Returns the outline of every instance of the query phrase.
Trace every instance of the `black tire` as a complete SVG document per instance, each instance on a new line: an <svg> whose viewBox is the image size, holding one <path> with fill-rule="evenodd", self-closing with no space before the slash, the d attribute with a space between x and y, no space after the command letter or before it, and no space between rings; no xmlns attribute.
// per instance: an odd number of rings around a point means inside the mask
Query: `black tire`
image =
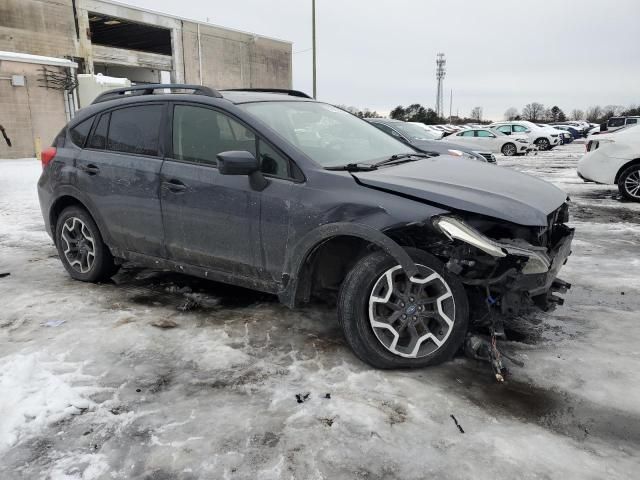
<svg viewBox="0 0 640 480"><path fill-rule="evenodd" d="M640 202L640 164L632 165L622 171L618 179L618 188L621 195L624 198L631 201Z"/></svg>
<svg viewBox="0 0 640 480"><path fill-rule="evenodd" d="M105 280L109 278L116 273L119 267L115 264L114 259L109 250L103 241L99 229L89 213L84 208L77 206L72 206L64 209L59 216L56 223L55 238L55 243L58 253L63 265L71 277L77 280L88 282L97 282ZM63 228L67 225L76 223L79 225L84 224L88 233L88 237L93 240L93 243L84 241L94 253L92 262L86 271L79 271L81 267L71 265L72 261L69 256L74 256L70 251L69 255L65 253L70 244L63 236ZM74 222L74 219L79 220L81 223ZM78 252L74 254L78 257Z"/></svg>
<svg viewBox="0 0 640 480"><path fill-rule="evenodd" d="M542 151L550 150L551 149L551 145L548 139L546 138L539 138L534 142L538 149Z"/></svg>
<svg viewBox="0 0 640 480"><path fill-rule="evenodd" d="M455 306L453 324L447 337L439 348L425 356L409 358L393 353L378 339L370 322L369 315L369 298L378 281L388 270L397 266L397 261L383 252L375 252L361 259L346 276L341 288L338 301L338 317L346 340L358 358L374 367L383 369L398 368L418 368L441 363L452 358L462 345L468 328L468 299L463 286L459 279L447 271L444 264L431 254L417 249L406 249L413 260L438 274L448 285Z"/></svg>
<svg viewBox="0 0 640 480"><path fill-rule="evenodd" d="M506 156L513 156L517 155L517 146L513 143L507 143L505 144L504 144L501 150L502 154Z"/></svg>

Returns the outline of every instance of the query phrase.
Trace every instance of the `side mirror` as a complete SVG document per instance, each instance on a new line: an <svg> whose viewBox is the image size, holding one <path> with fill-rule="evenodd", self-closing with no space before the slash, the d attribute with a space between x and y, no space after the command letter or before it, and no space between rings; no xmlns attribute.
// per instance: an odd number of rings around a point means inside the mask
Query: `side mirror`
<svg viewBox="0 0 640 480"><path fill-rule="evenodd" d="M259 170L259 163L253 154L247 151L225 151L227 152L222 152L217 155L217 164L220 174L225 175L249 175L254 172Z"/></svg>
<svg viewBox="0 0 640 480"><path fill-rule="evenodd" d="M217 161L218 170L221 175L248 175L251 188L258 191L262 191L268 186L269 182L261 172L259 160L251 153L247 151L228 151L217 154Z"/></svg>

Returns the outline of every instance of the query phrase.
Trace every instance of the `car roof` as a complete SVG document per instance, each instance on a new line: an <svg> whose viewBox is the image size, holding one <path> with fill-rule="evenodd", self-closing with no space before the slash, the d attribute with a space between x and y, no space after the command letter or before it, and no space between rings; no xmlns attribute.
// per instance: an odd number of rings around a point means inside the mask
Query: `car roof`
<svg viewBox="0 0 640 480"><path fill-rule="evenodd" d="M246 89L248 90L221 90L219 91L223 98L228 100L235 104L255 102L282 101L299 101L314 102L317 100L303 96L302 91L299 96L296 91L265 91ZM288 92L296 92L293 95Z"/></svg>

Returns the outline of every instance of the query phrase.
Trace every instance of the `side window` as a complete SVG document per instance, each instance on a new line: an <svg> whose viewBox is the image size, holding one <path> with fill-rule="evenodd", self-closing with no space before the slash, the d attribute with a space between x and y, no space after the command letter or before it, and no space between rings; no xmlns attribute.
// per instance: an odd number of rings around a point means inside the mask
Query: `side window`
<svg viewBox="0 0 640 480"><path fill-rule="evenodd" d="M523 126L519 125L514 125L513 127L513 131L516 132L526 132L527 130L527 128Z"/></svg>
<svg viewBox="0 0 640 480"><path fill-rule="evenodd" d="M625 118L617 117L613 117L608 120L608 126L611 127L619 127L625 125Z"/></svg>
<svg viewBox="0 0 640 480"><path fill-rule="evenodd" d="M259 141L259 151L261 170L263 173L283 178L290 178L289 165L289 161L270 146L265 141Z"/></svg>
<svg viewBox="0 0 640 480"><path fill-rule="evenodd" d="M107 150L135 154L158 156L159 134L163 105L145 105L124 108L112 111L108 134Z"/></svg>
<svg viewBox="0 0 640 480"><path fill-rule="evenodd" d="M477 130L477 137L492 138L494 138L494 135L488 131L486 130Z"/></svg>
<svg viewBox="0 0 640 480"><path fill-rule="evenodd" d="M186 105L175 105L173 116L173 158L180 160L216 165L216 155L221 152L234 150L249 151L256 156L256 139L254 134L241 124L224 114L208 108Z"/></svg>
<svg viewBox="0 0 640 480"><path fill-rule="evenodd" d="M106 113L101 116L96 127L95 128L89 142L87 146L88 148L101 149L105 149L110 115L110 113Z"/></svg>
<svg viewBox="0 0 640 480"><path fill-rule="evenodd" d="M467 130L469 131L465 131L458 135L465 137L473 137L475 131L473 130Z"/></svg>
<svg viewBox="0 0 640 480"><path fill-rule="evenodd" d="M400 135L394 130L386 125L378 123L373 123L374 126L384 132L397 138L400 138Z"/></svg>
<svg viewBox="0 0 640 480"><path fill-rule="evenodd" d="M511 132L511 126L509 125L504 125L497 128L497 130L501 132L506 134L510 134Z"/></svg>
<svg viewBox="0 0 640 480"><path fill-rule="evenodd" d="M70 136L73 143L78 147L83 148L90 131L94 118L93 116L88 119L81 122L74 127L70 131Z"/></svg>
<svg viewBox="0 0 640 480"><path fill-rule="evenodd" d="M626 120L626 124L637 124L637 119L635 118L629 118Z"/></svg>

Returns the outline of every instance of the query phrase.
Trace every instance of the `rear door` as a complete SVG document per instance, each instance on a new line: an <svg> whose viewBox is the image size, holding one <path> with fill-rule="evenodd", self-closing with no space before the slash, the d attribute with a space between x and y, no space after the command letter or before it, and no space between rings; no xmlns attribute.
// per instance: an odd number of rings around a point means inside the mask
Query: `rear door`
<svg viewBox="0 0 640 480"><path fill-rule="evenodd" d="M95 121L85 148L76 160L78 188L90 196L107 229L115 247L125 250L159 257L163 256L163 233L159 194L159 177L162 161L160 138L166 107L165 103L144 103L117 108L101 114Z"/></svg>
<svg viewBox="0 0 640 480"><path fill-rule="evenodd" d="M501 149L497 144L497 139L496 135L487 130L481 129L483 130L476 130L476 142L477 148L482 148L486 150L494 151L498 151Z"/></svg>
<svg viewBox="0 0 640 480"><path fill-rule="evenodd" d="M219 175L216 156L220 152L233 150L248 151L256 155L256 137L252 131L226 113L208 106L177 102L171 104L170 113L172 130L168 149L170 153L165 160L161 174L161 198L166 249L170 259L192 265L209 268L236 276L255 277L260 268L259 237L260 195L250 187L248 176Z"/></svg>

